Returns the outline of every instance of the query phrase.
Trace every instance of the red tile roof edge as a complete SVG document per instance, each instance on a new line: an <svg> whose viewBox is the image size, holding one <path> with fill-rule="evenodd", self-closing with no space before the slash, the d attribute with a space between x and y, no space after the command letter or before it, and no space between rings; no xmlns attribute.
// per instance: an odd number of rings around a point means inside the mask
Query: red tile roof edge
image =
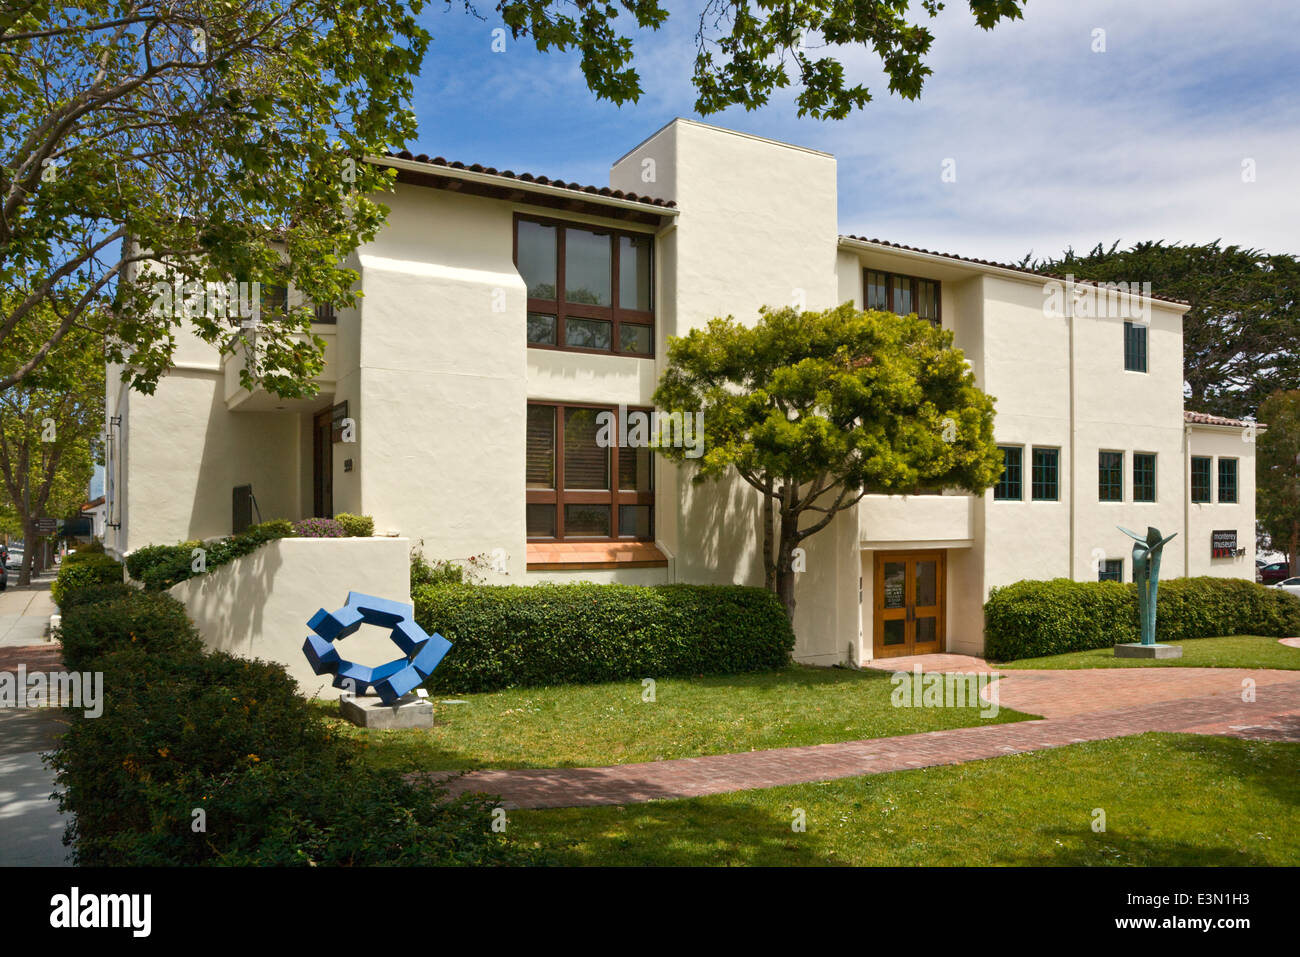
<svg viewBox="0 0 1300 957"><path fill-rule="evenodd" d="M560 188L582 193L623 200L666 209L676 209L676 201L669 201L632 192L581 184L528 173L517 174L509 170L499 170L479 164L467 164L457 161L449 161L442 157L430 157L426 154L414 154L404 150L397 153L387 152L387 157L405 160L433 166L511 179L519 182Z"/></svg>
<svg viewBox="0 0 1300 957"><path fill-rule="evenodd" d="M1236 419L1205 413L1184 410L1183 414L1185 421L1196 424L1213 425L1244 428L1265 428L1262 423L1246 420Z"/></svg>
<svg viewBox="0 0 1300 957"><path fill-rule="evenodd" d="M879 239L859 236L845 233L841 238L880 245L906 251L935 256L961 262L1009 270L1033 276L1064 281L1066 277L1062 275L1029 269L1021 266L940 252ZM1188 301L1152 293L1148 298L1180 305L1191 305ZM1100 285L1097 281L1074 277L1073 282L1090 285Z"/></svg>

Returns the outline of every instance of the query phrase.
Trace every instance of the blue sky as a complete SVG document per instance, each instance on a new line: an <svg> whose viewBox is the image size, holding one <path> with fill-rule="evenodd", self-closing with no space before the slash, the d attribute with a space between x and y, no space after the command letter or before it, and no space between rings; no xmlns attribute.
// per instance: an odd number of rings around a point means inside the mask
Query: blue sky
<svg viewBox="0 0 1300 957"><path fill-rule="evenodd" d="M831 152L838 160L840 231L983 258L1006 260L1090 247L1100 241L1154 239L1233 242L1280 252L1300 253L1300 5L1293 0L1068 0L1030 0L1024 21L1001 24L988 34L975 27L965 2L951 2L930 25L937 38L927 61L934 71L917 102L895 98L869 53L855 48L840 52L851 78L867 83L875 98L864 110L843 121L800 120L788 94L756 112L733 110L703 118L694 114L690 75L697 4L671 3L668 27L637 38L637 62L644 91L639 103L616 107L587 92L575 54L538 54L525 40L491 53L494 13L484 5L481 21L456 6L430 8L423 20L434 36L413 102L421 129L412 151L605 186L611 162L672 118L682 116ZM946 159L955 160L956 182L941 181ZM1096 29L1105 30L1105 52L1092 52ZM1243 182L1243 161L1254 161L1255 181Z"/></svg>

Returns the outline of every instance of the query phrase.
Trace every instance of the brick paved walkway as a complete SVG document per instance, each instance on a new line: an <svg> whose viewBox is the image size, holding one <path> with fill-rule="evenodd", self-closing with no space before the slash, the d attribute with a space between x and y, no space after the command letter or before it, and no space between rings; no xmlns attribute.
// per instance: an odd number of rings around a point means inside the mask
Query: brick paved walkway
<svg viewBox="0 0 1300 957"><path fill-rule="evenodd" d="M1155 668L1005 673L998 683L1001 706L1043 715L1045 719L868 740L596 768L485 770L454 777L440 772L429 777L446 780L452 793L481 792L500 796L508 809L627 804L659 799L691 797L956 763L1154 731L1228 735L1266 740L1300 741L1300 672L1235 669ZM980 659L944 655L943 667L958 672L989 668ZM1241 701L1244 678L1254 679L1254 701ZM898 658L889 661L887 670L911 670L912 659ZM938 656L930 656L926 670L937 671Z"/></svg>

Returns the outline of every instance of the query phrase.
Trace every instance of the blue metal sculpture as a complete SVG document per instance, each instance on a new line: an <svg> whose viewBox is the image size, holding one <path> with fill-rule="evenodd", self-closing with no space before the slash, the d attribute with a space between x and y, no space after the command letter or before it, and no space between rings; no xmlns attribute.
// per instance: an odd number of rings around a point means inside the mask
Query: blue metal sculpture
<svg viewBox="0 0 1300 957"><path fill-rule="evenodd" d="M1161 555L1163 548L1177 533L1164 538L1156 527L1149 527L1145 539L1128 529L1116 526L1136 541L1133 550L1134 580L1137 585L1141 640L1143 646L1155 646L1157 600Z"/></svg>
<svg viewBox="0 0 1300 957"><path fill-rule="evenodd" d="M307 636L303 650L316 675L334 674L333 687L351 689L357 694L363 694L372 687L385 705L393 705L428 679L451 647L451 643L437 633L430 635L414 621L412 605L349 591L345 606L333 612L320 609L307 623L315 634ZM364 623L390 628L390 637L405 656L375 667L361 665L342 658L332 642L354 634Z"/></svg>

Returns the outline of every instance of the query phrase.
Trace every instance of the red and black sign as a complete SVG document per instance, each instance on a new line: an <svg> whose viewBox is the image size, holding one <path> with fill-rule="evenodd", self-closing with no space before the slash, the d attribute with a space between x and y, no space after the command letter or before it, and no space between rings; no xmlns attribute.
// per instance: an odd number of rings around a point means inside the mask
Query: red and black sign
<svg viewBox="0 0 1300 957"><path fill-rule="evenodd" d="M1237 553L1237 530L1212 530L1212 558L1235 557Z"/></svg>

